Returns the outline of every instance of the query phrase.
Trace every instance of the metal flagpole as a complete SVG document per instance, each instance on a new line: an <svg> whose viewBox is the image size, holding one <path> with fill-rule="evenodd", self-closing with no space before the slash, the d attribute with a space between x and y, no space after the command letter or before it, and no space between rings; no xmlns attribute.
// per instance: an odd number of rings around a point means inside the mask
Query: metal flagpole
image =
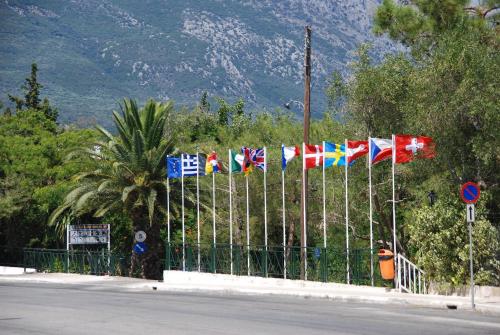
<svg viewBox="0 0 500 335"><path fill-rule="evenodd" d="M372 177L371 146L371 136L368 139L368 161L369 183L369 213L370 235L370 271L371 285L374 286L374 273L373 254L374 250L373 249L373 220L372 197Z"/></svg>
<svg viewBox="0 0 500 335"><path fill-rule="evenodd" d="M170 192L169 179L167 175L167 240L169 248L170 246L170 239L171 241L170 234Z"/></svg>
<svg viewBox="0 0 500 335"><path fill-rule="evenodd" d="M323 150L323 156L322 177L323 197L323 246L326 250L327 245L326 228L326 199L325 178L325 165L326 161L325 150L325 141L322 142Z"/></svg>
<svg viewBox="0 0 500 335"><path fill-rule="evenodd" d="M213 244L214 252L216 252L216 216L215 207L216 209L215 200L215 173L212 169L212 197L213 199L212 203L213 207L212 209L213 227ZM214 274L216 271L216 265L214 268Z"/></svg>
<svg viewBox="0 0 500 335"><path fill-rule="evenodd" d="M397 258L396 253L397 255L396 234L396 220L395 199L395 161L396 157L395 152L396 154L395 141L395 135L392 135L392 203L393 225L393 246L394 256L395 260Z"/></svg>
<svg viewBox="0 0 500 335"><path fill-rule="evenodd" d="M228 150L229 156L229 209L229 223L230 255L230 270L231 276L233 273L233 247L232 240L233 242L232 234L233 236L232 225L232 167L231 169L232 161L232 157L231 150Z"/></svg>
<svg viewBox="0 0 500 335"><path fill-rule="evenodd" d="M182 154L181 157L181 198L182 196L181 205L182 209L181 210L182 231L182 245L183 243L182 252L182 267L184 272L185 270L185 228L184 207L184 154Z"/></svg>
<svg viewBox="0 0 500 335"><path fill-rule="evenodd" d="M287 268L286 255L286 218L285 213L286 215L285 209L286 211L285 204L285 175L283 167L282 166L282 171L281 175L282 179L282 209L283 239L283 255L284 275L284 279L286 279ZM283 154L284 146L282 143L282 156Z"/></svg>
<svg viewBox="0 0 500 335"><path fill-rule="evenodd" d="M249 277L250 273L250 236L249 219L250 221L249 214L249 192L248 179L248 175L245 176L246 188L246 232L247 252L247 274Z"/></svg>
<svg viewBox="0 0 500 335"><path fill-rule="evenodd" d="M396 233L396 219L395 198L395 165L396 153L395 140L395 136L396 135L392 134L392 205L393 227L393 248L394 258L397 263L397 254ZM397 279L395 279L395 283L397 283Z"/></svg>
<svg viewBox="0 0 500 335"><path fill-rule="evenodd" d="M170 264L170 260L171 244L170 246L171 239L170 214L170 191L169 178L167 173L167 247L169 248L166 257L168 257L167 264ZM170 266L168 269L170 270ZM168 155L167 158L168 160Z"/></svg>
<svg viewBox="0 0 500 335"><path fill-rule="evenodd" d="M107 244L108 254L108 275L110 275L110 264L111 266L110 259L110 243L111 237L110 224L107 225L108 230L108 234L107 238L108 238Z"/></svg>
<svg viewBox="0 0 500 335"><path fill-rule="evenodd" d="M70 237L69 230L70 226L69 221L68 224L66 226L66 259L67 273L69 273L69 253Z"/></svg>
<svg viewBox="0 0 500 335"><path fill-rule="evenodd" d="M301 252L304 256L304 279L307 280L307 228L306 230L307 224L307 210L305 196L305 188L308 186L303 184L305 184L306 160L305 162L305 143L303 142L302 146L302 150L303 156L302 154L303 162L302 176L303 190L304 190L302 194L304 207L303 210L303 215L304 227L303 225L304 233L304 243L302 246L303 250Z"/></svg>
<svg viewBox="0 0 500 335"><path fill-rule="evenodd" d="M267 152L266 147L263 148L264 152L264 219L265 241L265 265L266 269L264 271L266 278L267 276L267 260L268 254L267 256L268 248L268 237L267 216L267 184L266 180L267 172Z"/></svg>
<svg viewBox="0 0 500 335"><path fill-rule="evenodd" d="M199 203L200 205L199 196L199 168L200 170L199 161L199 153L197 152L197 165L196 186L196 190L197 196L196 194L197 200L197 255L198 271L199 273L201 269L200 260L201 262L200 247L200 208Z"/></svg>
<svg viewBox="0 0 500 335"><path fill-rule="evenodd" d="M346 238L346 260L347 280L347 284L350 284L350 273L349 246L349 229L348 225L349 219L348 196L348 143L346 138L345 141L344 146L345 154L344 158L345 168L345 216Z"/></svg>

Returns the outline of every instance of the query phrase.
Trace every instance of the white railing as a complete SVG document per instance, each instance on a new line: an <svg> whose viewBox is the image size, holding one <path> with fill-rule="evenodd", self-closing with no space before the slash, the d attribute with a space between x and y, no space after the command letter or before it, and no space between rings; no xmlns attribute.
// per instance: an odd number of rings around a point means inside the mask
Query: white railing
<svg viewBox="0 0 500 335"><path fill-rule="evenodd" d="M397 279L398 287L400 292L405 292L419 294L427 294L426 286L425 277L425 272L423 271L417 266L402 255L398 253L397 258Z"/></svg>

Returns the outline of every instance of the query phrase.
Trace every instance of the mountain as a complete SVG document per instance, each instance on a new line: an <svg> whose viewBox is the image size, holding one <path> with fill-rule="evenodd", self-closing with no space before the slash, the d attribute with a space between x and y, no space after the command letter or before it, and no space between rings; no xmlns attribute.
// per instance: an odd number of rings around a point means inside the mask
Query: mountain
<svg viewBox="0 0 500 335"><path fill-rule="evenodd" d="M123 97L134 97L141 101L149 97L160 99L174 99L177 104L194 105L205 90L212 96L220 96L231 101L242 96L250 108L275 109L291 99L303 100L303 59L304 27L307 23L313 27L312 44L312 111L315 116L321 115L326 105L324 91L329 75L335 70L348 74L348 64L353 58L353 52L362 42L373 42L373 53L379 57L397 47L385 38L374 38L371 32L371 17L380 0L202 0L111 0L29 1L1 0L0 5L0 100L6 103L8 93L17 94L34 60L39 66L39 80L44 86L43 92L60 111L60 121L66 123L91 124L95 122L110 126L110 112Z"/></svg>

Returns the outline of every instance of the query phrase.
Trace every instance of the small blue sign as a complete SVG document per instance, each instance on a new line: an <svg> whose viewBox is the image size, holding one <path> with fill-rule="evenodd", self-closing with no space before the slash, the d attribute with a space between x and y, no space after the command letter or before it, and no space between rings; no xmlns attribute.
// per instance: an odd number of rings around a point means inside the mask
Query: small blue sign
<svg viewBox="0 0 500 335"><path fill-rule="evenodd" d="M147 249L147 245L143 242L138 242L134 245L133 250L136 254L140 255L146 252L148 248Z"/></svg>
<svg viewBox="0 0 500 335"><path fill-rule="evenodd" d="M321 254L321 249L317 247L317 248L314 249L314 255L316 259L319 259Z"/></svg>

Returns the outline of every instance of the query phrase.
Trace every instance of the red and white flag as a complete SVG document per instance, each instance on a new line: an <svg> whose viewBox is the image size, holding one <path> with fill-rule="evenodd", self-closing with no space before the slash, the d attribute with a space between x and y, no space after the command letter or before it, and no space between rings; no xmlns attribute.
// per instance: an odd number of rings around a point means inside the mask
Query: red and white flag
<svg viewBox="0 0 500 335"><path fill-rule="evenodd" d="M413 159L418 158L434 158L436 153L435 152L435 144L432 139L432 138L424 136L402 135L395 135L395 163L405 163L413 161Z"/></svg>
<svg viewBox="0 0 500 335"><path fill-rule="evenodd" d="M357 159L365 155L368 153L368 141L347 141L348 146L347 149L348 164L354 163L353 162Z"/></svg>
<svg viewBox="0 0 500 335"><path fill-rule="evenodd" d="M304 169L308 169L320 166L324 165L323 164L323 149L322 145L313 145L305 144L304 147L304 152L303 159L305 160Z"/></svg>

